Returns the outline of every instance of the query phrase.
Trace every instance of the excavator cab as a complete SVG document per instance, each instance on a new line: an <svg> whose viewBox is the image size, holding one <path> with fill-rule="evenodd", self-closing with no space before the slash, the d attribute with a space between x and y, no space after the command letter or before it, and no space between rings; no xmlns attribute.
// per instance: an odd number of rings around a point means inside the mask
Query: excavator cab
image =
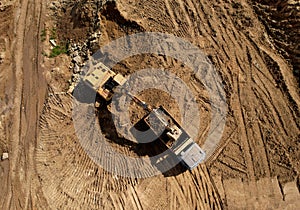
<svg viewBox="0 0 300 210"><path fill-rule="evenodd" d="M102 63L99 63L91 72L87 73L85 77L83 79L84 83L86 84L100 95L104 100L109 101L110 101L114 93L115 88L120 85L123 85L126 81L126 80L121 74L117 74L112 71Z"/></svg>
<svg viewBox="0 0 300 210"><path fill-rule="evenodd" d="M201 149L199 145L195 143L191 137L187 133L167 111L161 106L159 108L155 109L145 117L145 121L150 128L157 136L177 157L189 170L192 170L202 162L204 161L205 157L205 152Z"/></svg>

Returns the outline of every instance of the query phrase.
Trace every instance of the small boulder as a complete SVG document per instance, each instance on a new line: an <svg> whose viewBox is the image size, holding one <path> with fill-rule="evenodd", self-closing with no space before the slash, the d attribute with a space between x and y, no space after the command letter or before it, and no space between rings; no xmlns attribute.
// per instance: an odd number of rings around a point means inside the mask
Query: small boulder
<svg viewBox="0 0 300 210"><path fill-rule="evenodd" d="M3 153L1 159L4 160L9 158L9 157L8 153Z"/></svg>

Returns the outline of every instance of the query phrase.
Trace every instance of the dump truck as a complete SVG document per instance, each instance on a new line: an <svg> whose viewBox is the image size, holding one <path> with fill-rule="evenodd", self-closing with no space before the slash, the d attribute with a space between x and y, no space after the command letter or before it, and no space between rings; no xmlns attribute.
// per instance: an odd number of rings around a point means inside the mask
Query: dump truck
<svg viewBox="0 0 300 210"><path fill-rule="evenodd" d="M126 81L125 77L124 77L120 74L116 73L111 70L106 66L102 63L100 62L95 66L93 66L93 70L92 70L85 75L83 79L83 82L99 94L104 100L109 101L110 101L113 96L115 88L120 85L123 85Z"/></svg>
<svg viewBox="0 0 300 210"><path fill-rule="evenodd" d="M190 170L191 170L198 166L202 162L204 161L205 157L205 152L201 149L199 145L193 141L193 140L188 134L180 125L171 115L168 111L161 106L154 109L146 115L143 119L147 125L153 132L164 144L169 149L174 153L179 160L181 162ZM151 109L145 102L139 101L139 104L143 106L149 112ZM135 97L135 101L139 100Z"/></svg>

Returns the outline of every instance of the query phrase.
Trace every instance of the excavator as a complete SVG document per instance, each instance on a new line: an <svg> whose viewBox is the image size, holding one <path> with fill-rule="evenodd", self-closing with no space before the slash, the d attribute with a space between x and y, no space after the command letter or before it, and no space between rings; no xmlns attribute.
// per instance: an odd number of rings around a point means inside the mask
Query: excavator
<svg viewBox="0 0 300 210"><path fill-rule="evenodd" d="M123 85L126 81L125 76L124 78L121 74L117 74L111 70L106 66L102 63L100 61L97 65L93 66L93 71L89 72L84 76L83 81L86 85L95 91L106 101L110 101L113 96L115 88L120 85Z"/></svg>
<svg viewBox="0 0 300 210"><path fill-rule="evenodd" d="M130 96L135 103L143 108L147 113L143 119L144 121L158 138L163 142L165 146L173 152L179 160L181 162L190 170L191 170L198 166L205 158L205 153L200 147L188 134L180 125L171 115L168 111L161 106L155 108L149 105L145 102L134 96L129 93L125 93ZM120 74L117 74L111 70L102 63L98 63L98 64L91 72L87 73L83 79L83 82L99 94L105 101L110 101L114 94L117 86L122 85L126 82L126 78Z"/></svg>
<svg viewBox="0 0 300 210"><path fill-rule="evenodd" d="M169 149L174 153L181 163L182 162L189 170L193 169L205 160L205 153L192 139L187 133L180 125L163 106L161 106L154 108L138 98L132 95L133 100L139 105L144 108L147 112L146 116L144 117L144 121L153 132L164 144Z"/></svg>

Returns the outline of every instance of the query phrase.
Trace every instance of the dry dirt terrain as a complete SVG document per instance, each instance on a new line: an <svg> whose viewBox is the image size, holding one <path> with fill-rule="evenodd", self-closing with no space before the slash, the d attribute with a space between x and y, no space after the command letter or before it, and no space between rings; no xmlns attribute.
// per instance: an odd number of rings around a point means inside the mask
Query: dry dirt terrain
<svg viewBox="0 0 300 210"><path fill-rule="evenodd" d="M300 209L300 129L299 58L300 2L291 0L278 1L196 0L130 0L104 1L79 0L75 1L61 0L57 1L27 0L0 0L0 155L7 152L10 158L0 161L0 209L296 209ZM79 68L85 60L102 46L120 37L140 32L161 32L175 35L188 41L201 49L214 65L223 81L228 107L225 128L217 148L207 161L191 171L185 170L180 164L171 170L150 178L127 178L110 173L94 162L82 147L75 131L72 113L74 98L70 92L78 77ZM193 93L200 112L201 122L196 141L202 147L209 130L211 109L207 92L201 81L189 68L179 61L170 57L152 54L144 54L130 57L118 63L112 70L127 76L143 68L163 68L181 78ZM108 143L119 152L131 157L145 157L151 155L147 147L128 142L113 129L109 106L103 105L100 109L90 111L98 116L95 125L100 127ZM163 105L180 122L180 114L177 102L166 93L151 88L138 94L141 99L154 106ZM137 122L144 113L132 104L129 111L132 122ZM49 39L55 40L56 44L67 49L67 55L61 48L59 53L55 53ZM89 116L80 116L83 128ZM87 131L87 138L93 138L93 129ZM131 165L123 165L124 169Z"/></svg>

